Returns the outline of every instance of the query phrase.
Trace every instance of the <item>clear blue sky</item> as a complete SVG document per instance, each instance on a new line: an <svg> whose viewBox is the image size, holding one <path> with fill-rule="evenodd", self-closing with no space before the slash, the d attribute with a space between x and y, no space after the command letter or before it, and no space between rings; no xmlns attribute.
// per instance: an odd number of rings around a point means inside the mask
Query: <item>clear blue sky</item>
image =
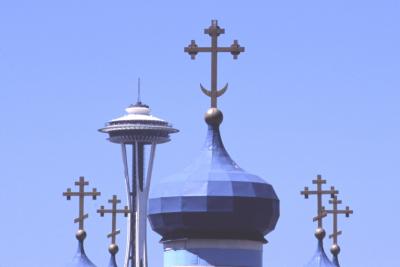
<svg viewBox="0 0 400 267"><path fill-rule="evenodd" d="M77 212L77 200L67 202L60 194L82 174L103 194L97 201L88 201L89 218L86 223L88 234L86 245L88 255L99 267L107 264L109 255L107 251L110 217L100 218L94 211L116 192L121 197L125 196L119 146L109 144L97 130L107 121L124 113L124 108L135 100L136 78L142 77L143 100L152 107L153 113L172 122L181 132L173 136L172 142L159 147L155 165L154 182L182 169L196 156L204 140L206 128L202 117L210 101L199 91L199 83L209 84L209 57L201 54L194 62L182 51L193 38L201 45L209 45L209 39L202 31L216 17L227 32L219 41L227 46L236 38L247 49L236 62L227 54L220 59L219 84L229 82L231 88L218 102L226 117L221 130L228 150L237 163L246 170L266 178L275 188L281 200L281 217L276 230L267 237L270 243L265 246L264 266L277 267L301 266L309 260L315 249L314 228L315 199L303 200L298 192L319 173L340 189L340 198L356 211L350 219L341 218L340 224L344 236L340 237L342 266L398 266L399 231L400 119L400 2L396 0L276 1L129 1L78 0L59 1L49 0L0 0L0 193L1 227L0 260L3 267L43 267L64 266L74 255L76 247L74 218ZM151 267L161 266L163 252L156 235L151 232L149 241ZM117 239L123 248L125 231ZM118 259L122 266L123 252Z"/></svg>

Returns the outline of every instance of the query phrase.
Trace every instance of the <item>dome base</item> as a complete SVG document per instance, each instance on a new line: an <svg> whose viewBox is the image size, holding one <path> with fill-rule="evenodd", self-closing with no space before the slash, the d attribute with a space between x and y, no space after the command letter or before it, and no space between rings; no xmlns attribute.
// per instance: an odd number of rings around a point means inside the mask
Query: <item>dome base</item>
<svg viewBox="0 0 400 267"><path fill-rule="evenodd" d="M262 254L263 244L262 242L242 240L214 239L183 239L179 240L164 242L164 267L189 266L197 267L211 266L221 266L240 267L244 266L249 267L262 267Z"/></svg>

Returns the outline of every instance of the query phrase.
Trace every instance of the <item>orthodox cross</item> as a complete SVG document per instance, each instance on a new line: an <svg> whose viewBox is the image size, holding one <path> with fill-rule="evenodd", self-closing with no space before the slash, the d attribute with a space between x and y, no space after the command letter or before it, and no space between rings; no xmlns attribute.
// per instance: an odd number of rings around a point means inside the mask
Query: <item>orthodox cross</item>
<svg viewBox="0 0 400 267"><path fill-rule="evenodd" d="M63 196L67 196L67 200L70 200L72 196L78 196L79 198L79 217L74 220L75 223L79 222L79 230L84 230L84 220L88 218L88 214L84 214L84 198L87 196L92 196L93 200L95 200L97 196L100 196L101 192L97 192L96 188L92 188L92 192L85 192L84 190L85 186L89 185L89 182L84 180L86 179L82 175L76 183L75 181L75 185L80 187L79 188L79 192L72 192L71 189L72 188L68 188L66 192L63 192Z"/></svg>
<svg viewBox="0 0 400 267"><path fill-rule="evenodd" d="M333 238L333 244L337 244L338 238L338 236L342 234L342 231L338 231L338 214L345 214L347 218L348 217L352 214L353 214L353 210L351 210L347 205L345 210L338 210L338 204L342 204L342 201L337 199L337 196L333 196L335 197L328 202L332 204L333 208L332 210L325 210L324 206L323 209L324 213L333 215L333 232L329 237L329 238Z"/></svg>
<svg viewBox="0 0 400 267"><path fill-rule="evenodd" d="M326 180L322 179L322 175L317 175L317 179L312 181L312 183L317 185L317 190L311 190L307 187L304 188L304 191L301 191L301 195L304 195L305 198L308 199L309 195L317 195L317 216L313 218L313 221L318 221L318 228L322 228L322 220L327 214L324 212L322 202L322 196L325 195L331 195L332 198L337 194L340 192L333 187L333 186L328 190L323 190L322 187L323 184L326 184Z"/></svg>
<svg viewBox="0 0 400 267"><path fill-rule="evenodd" d="M121 231L116 229L116 215L119 213L123 213L126 218L130 212L129 208L126 205L124 209L117 209L117 204L121 203L121 199L120 201L115 194L112 199L108 200L108 204L109 203L113 204L111 209L105 209L103 205L97 211L97 213L100 213L101 217L103 217L105 213L111 213L112 217L112 229L111 233L107 235L107 237L112 239L111 243L115 245L116 239L116 237L120 232Z"/></svg>
<svg viewBox="0 0 400 267"><path fill-rule="evenodd" d="M199 47L193 39L188 46L184 48L184 52L187 52L191 57L191 59L195 59L195 56L200 52L211 52L211 91L206 89L200 84L202 92L211 98L211 107L216 108L217 106L217 98L223 94L227 91L228 83L220 90L217 89L217 58L218 52L230 52L233 56L234 59L236 59L240 53L245 51L245 48L240 46L237 40L234 40L233 44L229 47L218 47L218 36L225 33L225 29L219 27L217 20L212 20L210 27L204 30L204 33L210 35L211 39L211 47Z"/></svg>

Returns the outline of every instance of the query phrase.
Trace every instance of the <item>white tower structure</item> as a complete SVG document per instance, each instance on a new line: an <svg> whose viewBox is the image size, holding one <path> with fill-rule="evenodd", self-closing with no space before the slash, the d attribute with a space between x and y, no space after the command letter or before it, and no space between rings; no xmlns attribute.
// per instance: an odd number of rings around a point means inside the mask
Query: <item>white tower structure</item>
<svg viewBox="0 0 400 267"><path fill-rule="evenodd" d="M139 95L137 103L126 108L127 114L108 122L105 127L98 130L109 135L108 141L121 145L125 179L128 198L128 204L130 211L128 218L128 229L127 244L125 260L125 267L147 267L146 235L147 215L147 203L156 148L156 145L170 141L169 134L178 132L178 130L173 128L168 122L151 115L149 106L143 104L140 100L140 86L139 89ZM148 163L145 162L145 155L148 154ZM146 153L146 146L150 150Z"/></svg>

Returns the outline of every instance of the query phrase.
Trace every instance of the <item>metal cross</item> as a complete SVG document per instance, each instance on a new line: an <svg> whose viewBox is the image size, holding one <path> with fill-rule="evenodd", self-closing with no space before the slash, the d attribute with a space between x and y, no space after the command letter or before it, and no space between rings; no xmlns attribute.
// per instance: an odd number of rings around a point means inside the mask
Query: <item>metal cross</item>
<svg viewBox="0 0 400 267"><path fill-rule="evenodd" d="M234 59L236 59L240 53L245 51L245 48L240 46L237 40L234 40L233 44L229 47L218 47L218 36L225 33L224 29L219 27L217 20L212 20L210 27L204 30L204 33L210 35L211 39L211 47L199 47L193 39L188 46L184 48L184 52L187 52L191 57L191 59L195 59L195 56L200 52L211 52L211 91L206 89L200 84L202 92L211 98L211 107L216 108L217 106L217 98L223 94L227 91L228 83L220 90L217 89L217 58L218 52L230 52L233 56Z"/></svg>
<svg viewBox="0 0 400 267"><path fill-rule="evenodd" d="M79 192L73 192L72 193L71 188L67 188L67 192L63 192L63 196L67 196L67 200L70 200L72 196L78 196L79 198L79 217L74 220L75 223L79 222L79 230L84 230L84 221L89 215L84 213L84 197L88 196L92 196L92 197L94 201L98 195L99 197L101 193L96 191L98 190L95 188L92 189L92 192L85 192L84 189L85 186L89 185L89 182L84 180L86 179L82 175L76 183L75 181L75 185L80 187L79 188Z"/></svg>
<svg viewBox="0 0 400 267"><path fill-rule="evenodd" d="M117 204L121 203L121 199L120 201L115 194L112 199L108 200L108 204L109 203L113 204L111 209L105 209L103 205L97 211L97 213L100 213L101 217L103 217L105 213L111 213L112 217L112 229L111 233L107 235L107 237L112 239L111 243L115 245L116 239L116 237L120 232L121 231L116 229L116 215L119 213L123 213L126 218L130 212L128 206L125 206L124 209L117 209Z"/></svg>
<svg viewBox="0 0 400 267"><path fill-rule="evenodd" d="M331 195L332 199L337 193L338 195L339 191L335 189L333 185L330 189L331 190L322 190L322 184L326 184L326 180L322 179L322 175L317 175L317 179L312 181L312 183L317 185L317 190L310 191L308 187L304 187L304 191L301 191L301 195L304 195L305 198L308 199L309 195L317 195L317 216L313 218L313 221L318 221L318 227L322 229L322 220L327 214L324 212L322 202L322 196L325 195Z"/></svg>
<svg viewBox="0 0 400 267"><path fill-rule="evenodd" d="M338 204L342 204L342 201L337 199L337 196L334 196L334 198L328 201L330 202L328 203L332 204L333 208L332 210L326 210L323 206L323 211L327 214L332 214L333 216L333 232L329 237L329 238L333 238L333 244L337 244L338 238L338 236L342 234L342 231L338 231L338 214L345 214L347 218L348 217L352 214L353 214L353 210L351 210L347 205L345 210L338 210Z"/></svg>

